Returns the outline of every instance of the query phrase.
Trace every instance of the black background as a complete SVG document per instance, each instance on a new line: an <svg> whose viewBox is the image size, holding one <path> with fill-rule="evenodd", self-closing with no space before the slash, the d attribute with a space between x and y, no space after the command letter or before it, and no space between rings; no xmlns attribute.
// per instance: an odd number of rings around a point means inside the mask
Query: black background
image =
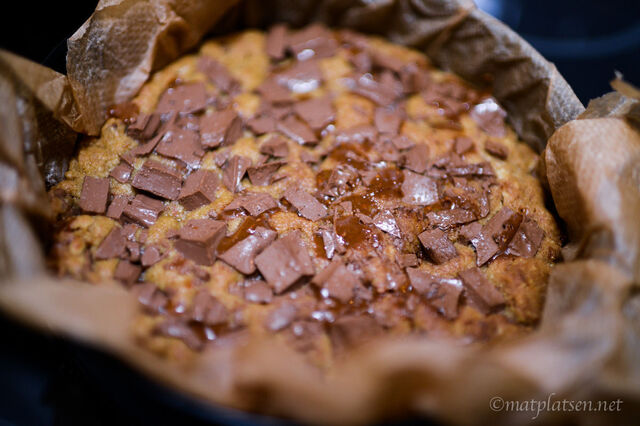
<svg viewBox="0 0 640 426"><path fill-rule="evenodd" d="M168 407L147 395L128 395L119 398L92 375L78 358L78 346L32 332L0 315L0 328L2 347L0 351L0 425L78 425L199 424L200 420L175 407ZM584 103L607 92L615 70L621 71L630 82L640 85L640 0L477 0L479 6L503 20L527 39L548 59L554 62ZM96 4L91 1L25 1L6 3L0 13L0 47L4 48L63 72L66 40L90 15ZM237 421L221 418L219 422L232 423Z"/></svg>

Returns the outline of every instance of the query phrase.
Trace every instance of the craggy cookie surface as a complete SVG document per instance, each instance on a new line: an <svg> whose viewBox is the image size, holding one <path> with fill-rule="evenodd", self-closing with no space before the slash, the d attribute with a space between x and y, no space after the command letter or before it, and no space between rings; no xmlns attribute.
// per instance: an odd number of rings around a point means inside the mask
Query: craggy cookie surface
<svg viewBox="0 0 640 426"><path fill-rule="evenodd" d="M230 344L257 335L274 334L321 366L349 348L384 334L402 335L411 333L458 338L467 341L495 341L519 335L534 327L542 311L548 273L559 254L560 238L553 216L545 209L541 185L533 173L538 158L505 123L505 113L491 97L468 86L455 76L433 69L423 54L348 31L331 31L316 25L295 31L276 25L267 34L251 31L205 43L197 54L185 57L155 74L131 103L114 106L99 138L84 140L63 181L49 191L60 220L50 258L58 273L102 285L128 285L145 307L136 331L145 345L172 358L216 344Z"/></svg>

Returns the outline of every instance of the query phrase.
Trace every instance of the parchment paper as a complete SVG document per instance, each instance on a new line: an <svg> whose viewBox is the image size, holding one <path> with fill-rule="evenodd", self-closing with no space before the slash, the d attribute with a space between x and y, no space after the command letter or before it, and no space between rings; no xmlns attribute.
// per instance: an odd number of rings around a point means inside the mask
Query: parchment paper
<svg viewBox="0 0 640 426"><path fill-rule="evenodd" d="M448 0L376 0L233 1L101 0L94 14L69 41L68 77L0 51L0 153L1 203L0 274L6 278L0 286L0 307L8 313L35 326L99 346L160 381L203 400L288 417L311 423L363 423L410 412L457 424L509 424L530 422L534 412L493 411L489 405L492 397L521 401L530 399L623 400L620 413L542 411L537 418L548 423L632 423L639 413L640 393L640 226L636 217L640 207L640 135L637 125L640 102L633 88L618 81L614 85L619 91L592 102L586 112L558 71L508 28L476 9L471 2ZM43 275L42 231L50 217L44 184L58 181L72 153L76 132L98 134L108 106L131 98L153 71L196 45L206 32L222 33L282 21L299 26L312 20L382 35L393 41L418 48L428 54L436 64L481 85L491 78L495 95L505 107L518 134L542 154L550 191L559 216L566 222L569 238L564 262L553 267L543 319L537 332L512 344L489 348L461 347L447 341L415 339L379 341L339 362L328 376L321 376L296 354L269 341L254 341L234 351L227 349L210 350L172 363L155 357L137 345L129 327L137 308L131 295L119 288L66 283Z"/></svg>

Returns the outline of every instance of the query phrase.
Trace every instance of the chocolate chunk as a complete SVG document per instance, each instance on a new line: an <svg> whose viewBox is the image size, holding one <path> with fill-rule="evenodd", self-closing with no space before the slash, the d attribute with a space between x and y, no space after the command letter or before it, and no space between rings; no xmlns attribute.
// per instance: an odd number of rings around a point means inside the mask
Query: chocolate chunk
<svg viewBox="0 0 640 426"><path fill-rule="evenodd" d="M505 160L508 156L509 152L508 148L499 142L492 140L487 140L485 144L485 150L490 154L500 159Z"/></svg>
<svg viewBox="0 0 640 426"><path fill-rule="evenodd" d="M266 52L271 59L278 61L284 59L285 55L285 51L286 47L285 40L287 36L287 30L286 26L282 25L275 25L270 28L267 34L265 44L265 48Z"/></svg>
<svg viewBox="0 0 640 426"><path fill-rule="evenodd" d="M221 239L225 236L226 230L226 226L224 222L210 219L191 219L179 230L179 239L175 242L174 246L184 257L192 260L196 263L202 265L212 265L215 259L215 250Z"/></svg>
<svg viewBox="0 0 640 426"><path fill-rule="evenodd" d="M516 232L522 220L522 215L514 212L505 206L488 221L482 228L479 234L472 238L471 241L476 250L477 258L477 265L480 266L487 262L498 253L505 250Z"/></svg>
<svg viewBox="0 0 640 426"><path fill-rule="evenodd" d="M502 137L506 135L505 122L506 112L497 104L493 98L489 98L484 100L480 103L474 106L470 113L471 118L477 123L480 128L491 136L496 137Z"/></svg>
<svg viewBox="0 0 640 426"><path fill-rule="evenodd" d="M109 178L98 178L90 176L85 176L82 187L79 204L80 208L85 212L96 213L100 214L105 212L106 208L109 191Z"/></svg>
<svg viewBox="0 0 640 426"><path fill-rule="evenodd" d="M270 303L273 298L273 292L271 288L265 282L261 280L255 281L249 281L245 284L244 289L244 299L252 303Z"/></svg>
<svg viewBox="0 0 640 426"><path fill-rule="evenodd" d="M155 148L165 133L161 132L160 133L147 142L140 144L136 147L130 150L121 156L122 159L132 166L134 165L135 156L136 157L144 156L150 154Z"/></svg>
<svg viewBox="0 0 640 426"><path fill-rule="evenodd" d="M298 313L297 307L290 301L283 300L270 312L265 321L265 326L271 331L278 331L287 327L296 317Z"/></svg>
<svg viewBox="0 0 640 426"><path fill-rule="evenodd" d="M403 156L403 165L404 167L417 173L423 173L427 170L429 161L429 147L425 144L417 144L408 150Z"/></svg>
<svg viewBox="0 0 640 426"><path fill-rule="evenodd" d="M302 189L290 188L284 193L284 198L295 207L300 215L310 220L315 221L319 220L327 216L327 208L311 195Z"/></svg>
<svg viewBox="0 0 640 426"><path fill-rule="evenodd" d="M306 150L302 150L300 153L300 160L305 163L312 164L318 163L320 160L319 156L317 154L310 152Z"/></svg>
<svg viewBox="0 0 640 426"><path fill-rule="evenodd" d="M463 226L459 228L459 240L464 243L471 243L473 239L480 233L482 229L482 225L478 222L473 222Z"/></svg>
<svg viewBox="0 0 640 426"><path fill-rule="evenodd" d="M140 260L140 244L136 242L131 241L127 241L125 244L127 256L126 257L132 262L139 262Z"/></svg>
<svg viewBox="0 0 640 426"><path fill-rule="evenodd" d="M214 156L214 160L215 164L219 167L223 167L226 163L228 160L230 156L230 150L228 149L219 149L215 152Z"/></svg>
<svg viewBox="0 0 640 426"><path fill-rule="evenodd" d="M223 110L214 112L209 114L202 115L200 119L200 132L202 145L208 148L231 145L242 136L243 126L241 119L232 107Z"/></svg>
<svg viewBox="0 0 640 426"><path fill-rule="evenodd" d="M427 300L441 315L450 320L457 318L459 300L463 287L461 281L457 279L434 277L425 272L418 269L411 268L407 268L407 273L412 286L416 291L424 296Z"/></svg>
<svg viewBox="0 0 640 426"><path fill-rule="evenodd" d="M138 194L131 202L131 203L124 208L123 215L128 219L142 226L149 227L155 223L160 213L164 208L164 204L160 201L151 198L141 194Z"/></svg>
<svg viewBox="0 0 640 426"><path fill-rule="evenodd" d="M373 219L370 217L361 213L356 213L355 217L356 216L362 224L366 225L371 224L373 223Z"/></svg>
<svg viewBox="0 0 640 426"><path fill-rule="evenodd" d="M442 229L447 229L460 224L464 224L475 220L475 215L470 211L460 208L456 208L448 210L432 211L426 214L430 224L435 225Z"/></svg>
<svg viewBox="0 0 640 426"><path fill-rule="evenodd" d="M323 97L321 98L314 98L295 103L293 107L294 112L308 124L313 130L317 131L321 130L334 121L335 115L331 100L327 97Z"/></svg>
<svg viewBox="0 0 640 426"><path fill-rule="evenodd" d="M447 237L445 233L438 229L434 229L425 231L418 235L418 237L426 252L435 263L440 264L444 263L458 256L456 248Z"/></svg>
<svg viewBox="0 0 640 426"><path fill-rule="evenodd" d="M337 197L342 195L356 186L359 175L358 170L347 164L340 164L332 169L328 179L319 185L321 194Z"/></svg>
<svg viewBox="0 0 640 426"><path fill-rule="evenodd" d="M454 152L459 155L463 154L472 149L473 147L473 142L470 138L464 137L457 137L454 142L453 147Z"/></svg>
<svg viewBox="0 0 640 426"><path fill-rule="evenodd" d="M291 50L299 62L313 58L325 58L333 56L336 52L338 45L331 32L326 28L319 24L313 24L300 30L296 31L289 35L288 43Z"/></svg>
<svg viewBox="0 0 640 426"><path fill-rule="evenodd" d="M415 254L411 253L406 253L404 254L400 254L396 257L396 261L401 268L414 267L416 267L420 265L420 260Z"/></svg>
<svg viewBox="0 0 640 426"><path fill-rule="evenodd" d="M241 207L245 209L252 216L257 216L264 212L272 209L278 207L276 200L273 197L266 193L250 193L236 198L235 200L225 207L225 210L234 210Z"/></svg>
<svg viewBox="0 0 640 426"><path fill-rule="evenodd" d="M319 227L317 234L322 238L324 251L327 258L331 260L336 252L344 252L344 247L339 247L340 245L337 240L337 236L333 228Z"/></svg>
<svg viewBox="0 0 640 426"><path fill-rule="evenodd" d="M231 93L235 92L239 89L240 83L232 77L225 66L218 61L212 58L203 55L198 61L197 66L200 71L204 73L215 86L220 90L227 93Z"/></svg>
<svg viewBox="0 0 640 426"><path fill-rule="evenodd" d="M379 81L375 81L368 73L358 78L355 82L349 83L350 89L353 92L370 100L380 106L387 106L393 104L398 97L402 95L402 84L391 75L382 73L383 74Z"/></svg>
<svg viewBox="0 0 640 426"><path fill-rule="evenodd" d="M172 126L162 137L155 149L157 153L170 158L178 159L192 167L199 165L201 158L204 154L199 138L198 133L194 131L180 128L176 126Z"/></svg>
<svg viewBox="0 0 640 426"><path fill-rule="evenodd" d="M193 299L190 314L191 320L210 326L220 325L226 323L229 313L226 307L218 299L213 296L205 289L201 289L196 294Z"/></svg>
<svg viewBox="0 0 640 426"><path fill-rule="evenodd" d="M324 297L331 297L336 299L343 303L348 303L354 296L354 289L360 285L360 279L353 271L349 270L341 260L334 259L330 264L317 274L313 278L312 282L321 288L321 295Z"/></svg>
<svg viewBox="0 0 640 426"><path fill-rule="evenodd" d="M489 280L485 276L479 268L475 267L462 271L458 274L463 283L467 294L476 307L484 314L488 314L504 306L505 300L503 296Z"/></svg>
<svg viewBox="0 0 640 426"><path fill-rule="evenodd" d="M117 181L124 184L128 182L130 178L133 169L130 165L125 162L121 162L119 165L112 169L109 176L114 178Z"/></svg>
<svg viewBox="0 0 640 426"><path fill-rule="evenodd" d="M525 217L519 227L508 246L506 253L527 258L531 258L535 256L539 248L544 237L544 232L533 219L529 217Z"/></svg>
<svg viewBox="0 0 640 426"><path fill-rule="evenodd" d="M276 130L276 119L268 115L259 115L261 116L254 117L247 121L247 126L251 131L257 135L261 135L267 133L272 132Z"/></svg>
<svg viewBox="0 0 640 426"><path fill-rule="evenodd" d="M106 216L116 220L119 220L125 208L129 202L129 197L122 195L116 195L110 204L106 212Z"/></svg>
<svg viewBox="0 0 640 426"><path fill-rule="evenodd" d="M188 176L179 194L178 201L188 210L193 210L207 204L212 203L215 199L215 192L219 185L219 180L218 175L214 172L206 170L198 170Z"/></svg>
<svg viewBox="0 0 640 426"><path fill-rule="evenodd" d="M421 68L415 64L406 64L401 70L399 74L405 93L419 93L428 90L433 85L433 81L429 73L429 71Z"/></svg>
<svg viewBox="0 0 640 426"><path fill-rule="evenodd" d="M294 93L308 93L318 88L322 79L322 74L317 60L310 60L308 61L296 62L287 69L276 74L274 76L279 85L285 87L290 91Z"/></svg>
<svg viewBox="0 0 640 426"><path fill-rule="evenodd" d="M164 114L174 111L185 113L194 113L205 109L207 102L207 98L206 89L204 83L189 83L171 87L165 91L160 98L156 107L157 113Z"/></svg>
<svg viewBox="0 0 640 426"><path fill-rule="evenodd" d="M114 227L108 235L103 240L98 247L95 253L95 258L101 260L120 257L124 253L126 240L121 227Z"/></svg>
<svg viewBox="0 0 640 426"><path fill-rule="evenodd" d="M125 260L120 260L117 265L114 274L114 279L121 281L124 285L130 286L134 284L137 280L140 275L142 270L140 266L134 264L129 261Z"/></svg>
<svg viewBox="0 0 640 426"><path fill-rule="evenodd" d="M401 233L397 223L394 216L391 212L387 211L382 211L375 216L372 221L375 226L385 232L397 238L401 238Z"/></svg>
<svg viewBox="0 0 640 426"><path fill-rule="evenodd" d="M290 115L279 121L276 126L278 131L301 145L310 144L316 144L318 140L311 128L305 123L301 121L293 115Z"/></svg>
<svg viewBox="0 0 640 426"><path fill-rule="evenodd" d="M262 227L257 227L252 234L237 243L218 257L235 268L240 272L247 275L252 274L256 269L254 262L255 257L270 244L274 241L277 235L275 231Z"/></svg>
<svg viewBox="0 0 640 426"><path fill-rule="evenodd" d="M404 180L402 184L403 200L407 204L424 206L434 204L438 199L438 194L436 182L432 178L425 176L406 170L404 170Z"/></svg>
<svg viewBox="0 0 640 426"><path fill-rule="evenodd" d="M260 147L260 152L264 154L270 155L275 157L279 157L283 158L288 156L289 152L287 141L281 137L277 136L273 136L266 140Z"/></svg>
<svg viewBox="0 0 640 426"><path fill-rule="evenodd" d="M412 148L416 144L411 139L407 137L402 135L399 135L392 138L391 137L391 142L396 149L401 150Z"/></svg>
<svg viewBox="0 0 640 426"><path fill-rule="evenodd" d="M160 291L155 284L148 282L146 283L139 284L133 287L133 291L137 296L138 301L149 311L152 313L160 313L167 303L169 298Z"/></svg>
<svg viewBox="0 0 640 426"><path fill-rule="evenodd" d="M279 84L275 76L272 76L265 79L264 81L256 90L262 97L264 101L270 104L286 104L292 102L293 99L290 91Z"/></svg>
<svg viewBox="0 0 640 426"><path fill-rule="evenodd" d="M160 261L164 256L162 245L154 244L149 246L145 247L144 251L141 257L141 262L143 267L149 267Z"/></svg>
<svg viewBox="0 0 640 426"><path fill-rule="evenodd" d="M274 290L278 294L284 291L304 276L309 276L314 274L314 270L313 265L306 248L300 237L299 233L296 231L281 237L272 243L255 258L255 264L268 283Z"/></svg>
<svg viewBox="0 0 640 426"><path fill-rule="evenodd" d="M140 113L137 118L136 121L127 128L127 134L134 138L141 140L147 140L153 137L160 126L161 122L160 114L148 114Z"/></svg>
<svg viewBox="0 0 640 426"><path fill-rule="evenodd" d="M345 349L363 344L382 334L384 329L371 317L364 315L347 315L337 319L331 326L330 333L330 339L337 352L347 350Z"/></svg>
<svg viewBox="0 0 640 426"><path fill-rule="evenodd" d="M247 170L247 173L252 184L258 186L262 186L269 185L272 181L272 177L285 162L277 161L266 163L256 166L249 167Z"/></svg>
<svg viewBox="0 0 640 426"><path fill-rule="evenodd" d="M155 195L172 200L174 200L178 197L182 183L182 176L178 171L155 160L147 160L139 171L135 175L132 182L132 186L137 189L147 191Z"/></svg>
<svg viewBox="0 0 640 426"><path fill-rule="evenodd" d="M336 135L336 140L339 144L344 143L352 142L357 143L364 143L365 141L369 141L374 142L377 138L378 135L377 130L375 127L368 125L357 125L341 131Z"/></svg>
<svg viewBox="0 0 640 426"><path fill-rule="evenodd" d="M446 169L447 173L452 176L469 176L492 177L496 175L490 163L486 162L481 162L481 163L461 165L455 165L447 166Z"/></svg>
<svg viewBox="0 0 640 426"><path fill-rule="evenodd" d="M154 331L161 335L178 339L182 341L191 349L197 351L201 350L203 347L203 342L193 329L186 323L185 319L174 317L170 317L158 325L157 325Z"/></svg>
<svg viewBox="0 0 640 426"><path fill-rule="evenodd" d="M135 241L136 239L136 234L139 229L140 229L138 225L131 223L129 223L124 226L123 226L122 230L123 234L128 241Z"/></svg>
<svg viewBox="0 0 640 426"><path fill-rule="evenodd" d="M223 171L223 184L232 192L239 192L241 189L241 181L247 170L251 165L251 160L247 157L235 155L227 163Z"/></svg>
<svg viewBox="0 0 640 426"><path fill-rule="evenodd" d="M382 107L378 107L375 111L374 119L374 123L379 133L386 133L392 135L397 135L399 131L402 122L402 118L399 112L397 111Z"/></svg>

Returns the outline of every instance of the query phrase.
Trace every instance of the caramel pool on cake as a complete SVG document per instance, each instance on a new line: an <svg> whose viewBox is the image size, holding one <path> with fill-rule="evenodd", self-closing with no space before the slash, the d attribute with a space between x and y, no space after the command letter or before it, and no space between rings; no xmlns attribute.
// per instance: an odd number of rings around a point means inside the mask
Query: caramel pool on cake
<svg viewBox="0 0 640 426"><path fill-rule="evenodd" d="M172 358L213 345L235 344L253 336L275 335L320 365L328 365L335 356L379 336L415 334L459 339L465 342L495 342L521 335L534 328L542 312L548 272L559 255L560 237L553 216L545 209L542 186L535 176L538 157L505 123L505 112L488 94L473 88L454 75L434 69L423 54L371 37L312 25L297 31L276 25L267 32L249 31L205 43L197 54L184 57L155 74L131 102L113 107L99 137L82 141L64 179L49 192L60 221L50 258L56 272L98 285L124 285L132 290L144 308L135 329L143 345Z"/></svg>

